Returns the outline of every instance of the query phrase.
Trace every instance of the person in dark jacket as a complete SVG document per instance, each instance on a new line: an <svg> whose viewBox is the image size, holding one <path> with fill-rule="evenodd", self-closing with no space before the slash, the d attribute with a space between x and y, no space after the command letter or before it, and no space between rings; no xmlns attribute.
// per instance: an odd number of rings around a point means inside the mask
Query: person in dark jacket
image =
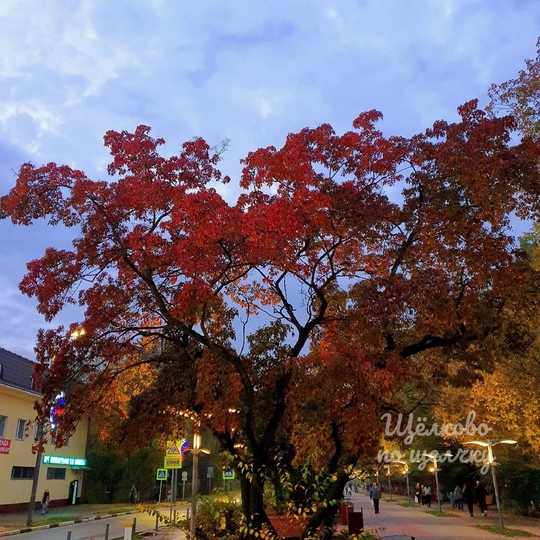
<svg viewBox="0 0 540 540"><path fill-rule="evenodd" d="M369 491L370 497L373 503L375 514L379 514L379 507L381 496L381 492L376 481L373 481Z"/></svg>
<svg viewBox="0 0 540 540"><path fill-rule="evenodd" d="M476 483L475 492L476 499L479 505L480 511L483 516L487 518L487 506L486 502L487 492L485 488L482 483L478 480Z"/></svg>
<svg viewBox="0 0 540 540"><path fill-rule="evenodd" d="M472 487L466 484L464 484L462 491L463 500L467 506L470 516L473 517L474 494L473 489Z"/></svg>

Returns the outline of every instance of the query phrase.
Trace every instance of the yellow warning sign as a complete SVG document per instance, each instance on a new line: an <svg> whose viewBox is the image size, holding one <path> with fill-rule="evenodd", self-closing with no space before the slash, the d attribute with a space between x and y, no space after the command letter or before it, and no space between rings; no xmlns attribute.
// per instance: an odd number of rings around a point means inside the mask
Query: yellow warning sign
<svg viewBox="0 0 540 540"><path fill-rule="evenodd" d="M181 441L175 441L171 442L168 442L168 444L166 452L166 456L180 456L181 454Z"/></svg>
<svg viewBox="0 0 540 540"><path fill-rule="evenodd" d="M164 460L164 469L178 469L182 468L182 461L181 457L165 457Z"/></svg>

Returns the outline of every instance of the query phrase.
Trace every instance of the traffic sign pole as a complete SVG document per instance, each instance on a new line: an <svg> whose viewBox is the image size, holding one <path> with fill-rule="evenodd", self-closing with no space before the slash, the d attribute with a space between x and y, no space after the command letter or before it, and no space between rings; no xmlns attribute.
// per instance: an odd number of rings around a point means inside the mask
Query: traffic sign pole
<svg viewBox="0 0 540 540"><path fill-rule="evenodd" d="M183 471L182 474L182 480L183 486L182 499L185 500L185 490L186 482L188 477L188 473L185 471Z"/></svg>

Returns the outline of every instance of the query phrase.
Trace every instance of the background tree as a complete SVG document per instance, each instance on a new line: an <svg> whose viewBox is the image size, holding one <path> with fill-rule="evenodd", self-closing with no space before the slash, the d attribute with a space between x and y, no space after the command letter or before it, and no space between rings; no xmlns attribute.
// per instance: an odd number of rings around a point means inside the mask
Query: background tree
<svg viewBox="0 0 540 540"><path fill-rule="evenodd" d="M502 112L506 114L510 113L516 118L518 130L524 135L537 138L540 131L540 37L537 42L537 55L535 59L525 59L525 69L520 70L517 77L500 84L492 84L489 90L490 103L487 109L492 115Z"/></svg>
<svg viewBox="0 0 540 540"><path fill-rule="evenodd" d="M512 299L508 298L499 329L483 345L468 353L474 360L468 362L468 378L450 377L439 387L437 400L434 404L433 412L438 421L454 423L462 422L472 410L477 416L477 421L487 424L491 430L486 438L494 440L513 439L518 440L518 447L498 446L496 454L500 464L501 486L511 486L505 493L506 498L517 503L521 511L528 512L531 501L540 501L540 493L536 486L540 468L538 457L540 449L540 423L537 412L540 404L540 335L538 331L540 282L538 270L536 228L521 238L520 243L528 255L531 268L536 270L521 285L523 290ZM463 362L453 359L448 363L450 373L462 372ZM453 440L460 443L475 437L465 435Z"/></svg>
<svg viewBox="0 0 540 540"><path fill-rule="evenodd" d="M540 224L536 223L533 226L532 230L524 234L520 239L520 245L522 249L526 252L529 257L531 262L531 266L536 270L540 270Z"/></svg>
<svg viewBox="0 0 540 540"><path fill-rule="evenodd" d="M312 462L328 473L319 501L301 501L313 513L307 530L331 521L338 508L327 503L337 500L359 456L373 447L381 432L373 427L396 391L413 377L410 360L437 348L464 350L495 332L507 298L531 268L515 249L508 222L512 212L528 218L538 213L538 146L531 140L511 146L512 118L488 118L473 102L460 107L460 123L437 122L432 129L411 139L384 136L373 126L382 115L374 111L361 114L354 122L355 130L338 136L328 124L289 135L283 147L259 149L245 157L238 201L229 205L211 185L223 178L217 167L219 156L200 138L184 144L180 155L164 158L157 151L163 140L150 138L148 127L141 126L133 133L108 131L104 141L111 151L110 181L94 181L68 166L23 164L13 190L1 199L1 217L26 226L45 216L50 225L62 224L74 228L73 250L47 249L44 257L30 262L20 289L38 299L38 309L50 322L67 303L83 306L85 316L70 327L39 332L37 350L44 389L43 415L60 388L71 396L61 429L68 433L80 417L106 398L116 379L146 363L145 379L129 401L130 416L138 418L137 429L151 426L170 431L182 412L212 431L239 471L244 513L256 529L267 520L263 490L268 479L300 471ZM78 340L71 339L72 331L82 327L86 331ZM313 454L314 442L324 449Z"/></svg>

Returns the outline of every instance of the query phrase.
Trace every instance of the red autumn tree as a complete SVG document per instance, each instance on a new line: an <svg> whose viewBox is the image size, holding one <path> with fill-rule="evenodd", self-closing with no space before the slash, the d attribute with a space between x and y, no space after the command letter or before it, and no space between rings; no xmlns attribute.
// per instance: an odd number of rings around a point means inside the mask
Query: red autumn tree
<svg viewBox="0 0 540 540"><path fill-rule="evenodd" d="M382 116L374 111L362 114L354 122L355 131L337 135L328 124L289 135L283 147L259 149L245 157L238 202L229 205L212 186L223 179L217 167L219 158L201 138L184 144L180 154L166 159L157 152L162 140L151 138L147 126L130 133L109 131L104 139L112 154L109 181L91 181L83 172L51 163L41 167L23 164L12 192L1 198L1 217L26 226L41 218L73 228L73 250L48 249L43 257L31 262L20 288L38 300L38 310L51 321L67 303L82 305L85 315L70 327L40 332L37 348L45 394L43 412L62 388L70 398L60 428L68 432L80 416L94 410L121 374L147 363L146 380L132 396L128 410L138 429L168 430L182 412L213 431L239 472L244 513L256 530L267 518L262 489L269 478L279 484L283 471L292 474L306 462L329 473L316 497L306 486L295 502L312 513L307 531L331 522L338 507L326 504L340 497L352 467L362 454L372 450L380 435L379 415L395 389L412 376L407 360L435 348L467 347L496 332L506 298L530 269L521 259L508 229L511 214L530 217L539 211L538 147L530 139L512 147L509 135L514 126L512 118L488 119L473 101L460 108L460 123L437 122L427 133L409 139L384 137L373 125ZM69 336L80 326L86 332L76 340Z"/></svg>

